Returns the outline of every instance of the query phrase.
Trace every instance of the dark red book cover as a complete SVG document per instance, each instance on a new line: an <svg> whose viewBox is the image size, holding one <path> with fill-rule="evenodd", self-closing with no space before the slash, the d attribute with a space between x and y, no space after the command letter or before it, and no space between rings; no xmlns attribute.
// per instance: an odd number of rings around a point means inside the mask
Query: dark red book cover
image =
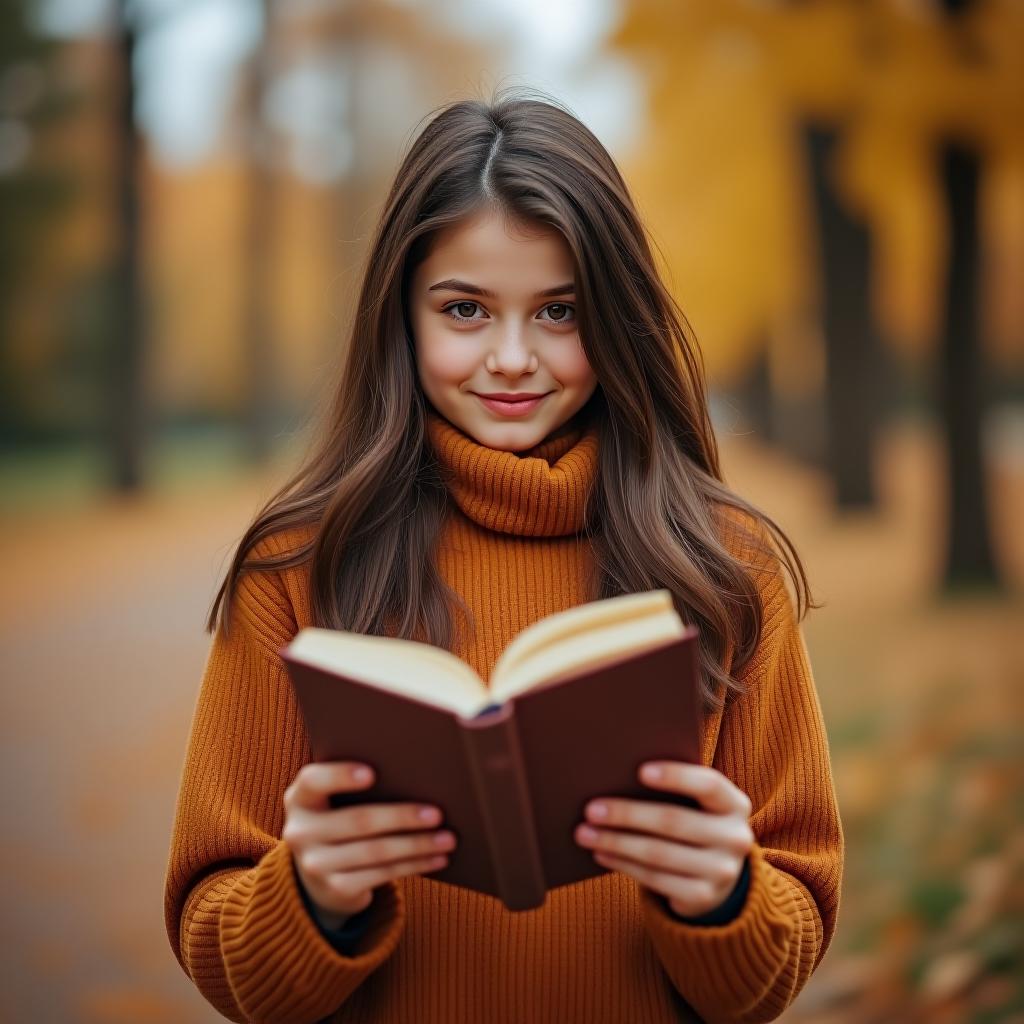
<svg viewBox="0 0 1024 1024"><path fill-rule="evenodd" d="M437 804L444 813L444 825L458 837L447 866L428 877L498 897L512 911L542 906L548 890L606 872L572 837L587 802L598 795L673 801L694 807L693 800L645 787L636 776L640 764L653 758L700 762L700 706L697 678L697 629L689 625L683 634L653 649L623 657L597 668L542 684L472 718L298 661L284 647L281 651L303 713L315 761L356 760L373 765L377 776L371 788L332 797L332 806L413 800Z"/></svg>

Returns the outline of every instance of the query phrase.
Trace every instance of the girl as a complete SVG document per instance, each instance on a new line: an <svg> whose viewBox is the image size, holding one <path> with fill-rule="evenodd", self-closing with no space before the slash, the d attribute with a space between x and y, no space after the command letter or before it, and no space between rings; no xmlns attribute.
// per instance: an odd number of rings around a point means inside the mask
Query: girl
<svg viewBox="0 0 1024 1024"><path fill-rule="evenodd" d="M844 847L821 712L784 566L804 606L810 605L803 566L781 528L722 482L698 349L657 272L636 210L610 155L577 119L553 103L513 95L491 104L459 101L440 112L417 137L397 174L369 252L346 365L323 436L300 471L263 509L245 534L210 613L214 636L193 722L174 826L164 899L168 936L180 964L208 1001L230 1020L269 1022L565 1022L769 1021L795 998L831 943L838 911ZM607 872L550 892L544 907L515 914L495 899L430 878L459 840L443 829L444 809L411 803L331 808L329 794L368 786L374 765L310 762L308 737L278 652L302 626L316 625L417 639L453 650L485 677L508 640L538 618L586 600L660 587L670 588L681 616L701 628L703 764L662 761L638 767L651 801L593 795L574 837ZM696 797L699 810L656 800L658 789Z"/></svg>

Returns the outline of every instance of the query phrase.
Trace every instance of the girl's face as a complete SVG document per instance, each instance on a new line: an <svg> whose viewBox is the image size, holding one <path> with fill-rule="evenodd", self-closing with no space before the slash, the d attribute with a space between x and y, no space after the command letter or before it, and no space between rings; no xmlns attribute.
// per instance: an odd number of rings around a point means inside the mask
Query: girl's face
<svg viewBox="0 0 1024 1024"><path fill-rule="evenodd" d="M506 224L501 213L488 209L438 232L427 256L414 271L408 300L419 376L425 395L442 415L482 445L506 451L519 451L536 445L579 410L594 392L598 381L582 349L575 320L574 265L568 245L557 231L542 224ZM484 400L485 396L543 396L532 402L498 404Z"/></svg>

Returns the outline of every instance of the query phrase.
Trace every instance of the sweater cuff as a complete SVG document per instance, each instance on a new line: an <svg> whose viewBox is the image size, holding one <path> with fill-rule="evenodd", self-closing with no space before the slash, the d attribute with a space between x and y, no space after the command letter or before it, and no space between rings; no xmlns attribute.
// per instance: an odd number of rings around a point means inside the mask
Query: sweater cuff
<svg viewBox="0 0 1024 1024"><path fill-rule="evenodd" d="M659 958L680 990L698 1012L710 1013L721 1000L721 993L728 992L738 1006L753 1005L761 996L785 961L798 913L791 888L782 876L764 857L763 848L755 841L748 855L748 879L746 895L739 913L725 924L692 924L672 913L661 895L645 886L639 887L643 920Z"/></svg>
<svg viewBox="0 0 1024 1024"><path fill-rule="evenodd" d="M241 877L225 901L221 916L220 939L222 950L230 950L233 967L232 989L239 1005L260 1019L275 1019L279 1017L319 1019L335 1010L367 976L387 959L399 941L405 918L403 896L394 880L381 887L372 920L350 956L343 955L328 942L305 907L291 849L279 839L252 871Z"/></svg>

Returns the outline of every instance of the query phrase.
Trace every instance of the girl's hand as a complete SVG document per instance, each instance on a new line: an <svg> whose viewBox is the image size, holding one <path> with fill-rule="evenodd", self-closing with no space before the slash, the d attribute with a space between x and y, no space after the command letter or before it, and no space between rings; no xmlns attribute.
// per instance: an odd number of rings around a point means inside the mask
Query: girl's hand
<svg viewBox="0 0 1024 1024"><path fill-rule="evenodd" d="M364 789L374 781L371 767L353 762L319 762L304 765L284 793L285 818L281 836L291 850L298 875L323 925L330 928L339 927L352 915L366 908L372 901L372 889L393 878L436 870L448 863L446 853L455 847L455 836L448 831L414 832L439 824L443 815L438 808L412 803L367 804L333 809L328 802L332 793ZM367 773L365 778L356 774L363 768Z"/></svg>
<svg viewBox="0 0 1024 1024"><path fill-rule="evenodd" d="M597 798L586 806L587 824L579 825L574 835L579 844L592 850L598 864L624 872L666 897L673 912L690 918L708 912L722 903L733 890L755 837L747 821L753 807L747 795L719 771L708 766L676 761L656 761L640 766L639 779L653 788L688 795L699 800L701 810L660 803L612 797ZM633 835L620 829L634 830L648 835ZM654 768L660 778L645 771Z"/></svg>

